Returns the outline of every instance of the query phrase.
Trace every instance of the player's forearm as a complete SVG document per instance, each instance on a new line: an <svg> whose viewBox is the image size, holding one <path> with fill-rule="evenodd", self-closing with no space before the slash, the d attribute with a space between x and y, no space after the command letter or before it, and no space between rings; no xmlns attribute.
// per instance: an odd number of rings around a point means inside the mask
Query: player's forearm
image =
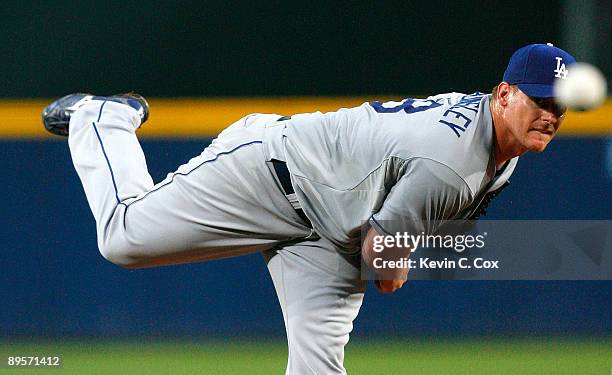
<svg viewBox="0 0 612 375"><path fill-rule="evenodd" d="M377 277L375 284L378 290L385 293L392 292L400 288L407 279L409 269L407 265L409 256L411 252L409 247L385 247L381 250L379 246L374 246L376 236L381 236L372 228L370 228L362 245L362 257L365 265L376 273ZM375 242L380 244L380 241Z"/></svg>

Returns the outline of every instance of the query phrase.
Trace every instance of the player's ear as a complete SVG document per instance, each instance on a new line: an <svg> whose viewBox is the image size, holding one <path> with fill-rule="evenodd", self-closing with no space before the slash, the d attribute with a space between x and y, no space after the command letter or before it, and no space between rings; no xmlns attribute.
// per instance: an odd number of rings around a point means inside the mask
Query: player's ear
<svg viewBox="0 0 612 375"><path fill-rule="evenodd" d="M495 99L501 106L506 107L508 104L510 97L512 93L512 89L511 85L504 81L502 81L498 86L496 92Z"/></svg>

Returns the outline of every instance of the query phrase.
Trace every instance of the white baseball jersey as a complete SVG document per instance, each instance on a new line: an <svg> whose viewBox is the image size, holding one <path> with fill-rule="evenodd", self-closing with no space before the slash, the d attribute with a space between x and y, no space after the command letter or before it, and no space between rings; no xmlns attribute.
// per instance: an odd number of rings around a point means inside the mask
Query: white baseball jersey
<svg viewBox="0 0 612 375"><path fill-rule="evenodd" d="M269 157L287 162L298 199L317 232L332 240L335 244L349 251L358 247L360 229L366 220L380 233L398 231L433 232L438 220L466 218L488 191L496 190L510 177L518 158L512 159L496 177L493 124L489 105L490 95L450 93L430 97L426 99L406 99L400 102L366 103L358 107L327 113L314 113L294 115L290 120L268 125L266 136ZM393 228L385 228L385 223L392 223Z"/></svg>
<svg viewBox="0 0 612 375"><path fill-rule="evenodd" d="M419 100L407 99L401 102L373 103L331 113L299 114L284 122L280 115L249 115L229 126L205 150L155 185L147 169L144 154L135 133L141 121L138 113L131 107L110 101L93 100L73 113L70 123L69 144L74 166L81 180L96 223L100 253L113 263L128 267L156 266L216 259L263 251L279 298L287 330L289 354L286 374L346 374L343 364L344 348L363 299L366 283L361 276L359 254L345 254L359 249L360 229L368 221L380 232L400 230L435 230L435 220L468 216L487 190L496 190L510 175L517 160L512 160L501 175L495 176L493 132L488 95L446 94ZM296 197L286 197L270 159L287 161ZM294 208L297 200L314 226L314 232Z"/></svg>

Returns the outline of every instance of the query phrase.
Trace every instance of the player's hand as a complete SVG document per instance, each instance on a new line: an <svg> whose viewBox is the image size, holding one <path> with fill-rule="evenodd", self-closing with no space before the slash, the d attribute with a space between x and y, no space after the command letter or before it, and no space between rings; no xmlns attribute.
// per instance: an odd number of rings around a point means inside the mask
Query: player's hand
<svg viewBox="0 0 612 375"><path fill-rule="evenodd" d="M407 280L403 279L396 279L392 280L375 280L375 285L379 292L384 293L392 293L401 288L405 282Z"/></svg>

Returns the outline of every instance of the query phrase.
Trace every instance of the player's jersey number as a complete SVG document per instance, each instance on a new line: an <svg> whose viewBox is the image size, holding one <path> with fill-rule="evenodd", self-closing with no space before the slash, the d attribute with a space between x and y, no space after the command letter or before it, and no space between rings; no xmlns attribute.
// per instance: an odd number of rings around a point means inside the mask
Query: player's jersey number
<svg viewBox="0 0 612 375"><path fill-rule="evenodd" d="M424 111L441 106L442 104L430 99L414 99L408 98L401 102L388 102L384 103L376 101L368 103L374 108L374 110L379 113L396 113L402 111L409 114Z"/></svg>

